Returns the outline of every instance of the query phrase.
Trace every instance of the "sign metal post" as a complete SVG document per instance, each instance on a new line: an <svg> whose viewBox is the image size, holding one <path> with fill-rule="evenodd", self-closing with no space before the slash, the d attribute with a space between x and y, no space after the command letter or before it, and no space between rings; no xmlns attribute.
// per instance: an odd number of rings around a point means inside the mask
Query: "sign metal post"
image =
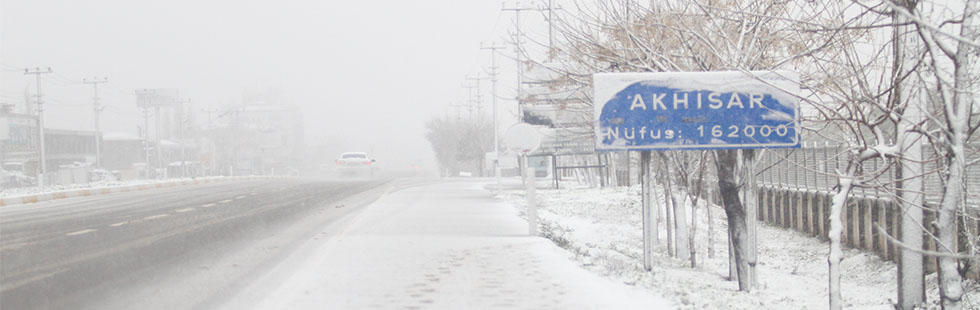
<svg viewBox="0 0 980 310"><path fill-rule="evenodd" d="M529 236L538 236L537 229L538 224L536 208L536 184L535 169L527 164L529 163L528 156L526 154L522 156L526 172L526 181L527 217L529 228Z"/></svg>
<svg viewBox="0 0 980 310"><path fill-rule="evenodd" d="M641 166L640 171L642 218L643 225L644 247L643 251L644 255L644 269L648 271L652 271L652 261L653 245L658 241L654 235L655 231L658 227L653 215L657 212L652 207L652 200L651 189L652 185L650 171L651 151L641 151L640 156Z"/></svg>
<svg viewBox="0 0 980 310"><path fill-rule="evenodd" d="M520 123L510 128L506 133L504 138L507 149L520 154L524 172L524 177L526 189L527 209L527 218L529 226L529 236L537 236L537 219L535 189L535 169L529 165L528 155L532 153L540 147L541 141L541 134L531 125L524 123Z"/></svg>

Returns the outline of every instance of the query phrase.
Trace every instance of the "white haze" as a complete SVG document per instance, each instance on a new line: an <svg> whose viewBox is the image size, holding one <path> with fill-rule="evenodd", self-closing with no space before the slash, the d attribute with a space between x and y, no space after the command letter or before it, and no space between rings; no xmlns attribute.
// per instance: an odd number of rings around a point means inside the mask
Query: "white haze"
<svg viewBox="0 0 980 310"><path fill-rule="evenodd" d="M82 78L109 77L99 92L108 107L102 118L105 131L136 133L140 121L133 92L137 88L178 88L182 98L190 99L198 110L240 103L243 91L281 90L288 102L303 108L308 145L332 143L348 149L373 152L379 161L430 160L432 155L424 134L424 120L447 114L446 105L466 99L461 86L466 75L473 75L488 64L488 53L479 49L481 42L503 39L510 21L501 17L499 1L298 1L208 1L186 0L152 1L108 0L0 0L0 102L23 105L25 89L34 90L33 77L22 74L23 67L51 67L56 74L45 75L42 83L46 101L45 121L52 128L92 130L91 86L81 83ZM206 121L206 113L197 113L198 122ZM508 87L500 86L501 93L506 96ZM332 159L338 154L321 154Z"/></svg>

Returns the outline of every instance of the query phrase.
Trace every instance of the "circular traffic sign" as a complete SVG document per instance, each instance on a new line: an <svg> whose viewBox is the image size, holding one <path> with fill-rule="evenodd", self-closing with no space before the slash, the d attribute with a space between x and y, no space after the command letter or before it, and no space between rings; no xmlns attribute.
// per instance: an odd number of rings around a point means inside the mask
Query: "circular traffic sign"
<svg viewBox="0 0 980 310"><path fill-rule="evenodd" d="M523 154L531 153L539 148L541 141L541 134L531 125L524 123L519 123L509 128L504 136L504 142L506 149Z"/></svg>

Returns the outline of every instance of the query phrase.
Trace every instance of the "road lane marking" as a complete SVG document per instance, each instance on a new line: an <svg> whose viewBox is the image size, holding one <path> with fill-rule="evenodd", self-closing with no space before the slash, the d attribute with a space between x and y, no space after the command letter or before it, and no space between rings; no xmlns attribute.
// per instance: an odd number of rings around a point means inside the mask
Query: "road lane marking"
<svg viewBox="0 0 980 310"><path fill-rule="evenodd" d="M155 215L144 217L144 220L151 220L159 218L161 218L169 216L169 214L157 214L159 215Z"/></svg>
<svg viewBox="0 0 980 310"><path fill-rule="evenodd" d="M67 236L72 236L84 234L97 231L96 229L83 229L85 230L81 230L65 234Z"/></svg>
<svg viewBox="0 0 980 310"><path fill-rule="evenodd" d="M180 209L175 211L175 212L180 213L192 211L195 209L193 208L183 208L185 209Z"/></svg>
<svg viewBox="0 0 980 310"><path fill-rule="evenodd" d="M18 281L8 281L4 283L5 289L8 290L16 288L32 282L52 277L56 275L64 272L69 270L69 268L63 268L59 268L50 272L46 273L39 274L28 278L22 279Z"/></svg>
<svg viewBox="0 0 980 310"><path fill-rule="evenodd" d="M232 199L227 199L229 200L223 200L218 202L221 203L222 203L222 204L231 202L234 200Z"/></svg>
<svg viewBox="0 0 980 310"><path fill-rule="evenodd" d="M209 204L201 205L201 207L207 208L212 207L216 205L215 203L213 203Z"/></svg>
<svg viewBox="0 0 980 310"><path fill-rule="evenodd" d="M240 196L235 197L235 199L242 199L248 197L244 195Z"/></svg>
<svg viewBox="0 0 980 310"><path fill-rule="evenodd" d="M111 227L117 227L128 224L130 222L126 221L123 221L125 222L121 222L108 225Z"/></svg>

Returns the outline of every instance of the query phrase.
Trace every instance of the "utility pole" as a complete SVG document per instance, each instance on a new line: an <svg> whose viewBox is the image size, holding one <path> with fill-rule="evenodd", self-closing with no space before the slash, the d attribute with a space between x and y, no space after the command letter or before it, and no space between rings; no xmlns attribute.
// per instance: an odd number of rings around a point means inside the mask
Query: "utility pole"
<svg viewBox="0 0 980 310"><path fill-rule="evenodd" d="M144 147L145 171L145 176L148 180L151 176L150 163L150 155L149 132L149 124L150 112L148 106L142 106L142 111L144 123L141 134L142 134Z"/></svg>
<svg viewBox="0 0 980 310"><path fill-rule="evenodd" d="M547 7L540 9L548 11L548 27L549 49L549 55L550 51L554 47L553 38L553 25L554 13L553 15L554 10L561 10L561 7L555 7L553 4L553 0L548 0Z"/></svg>
<svg viewBox="0 0 980 310"><path fill-rule="evenodd" d="M213 176L216 170L217 152L214 142L214 138L217 136L213 129L214 129L213 120L212 115L220 110L212 107L211 109L203 109L200 111L207 113L208 117L207 124L208 140L209 150L208 154L210 173L208 174Z"/></svg>
<svg viewBox="0 0 980 310"><path fill-rule="evenodd" d="M487 77L481 77L479 71L475 77L467 77L464 79L475 82L476 95L475 93L475 105L477 112L475 120L477 124L482 123L483 119L482 92L481 83L479 82ZM484 176L488 168L484 166L486 160L480 160L480 176Z"/></svg>
<svg viewBox="0 0 980 310"><path fill-rule="evenodd" d="M517 69L517 90L518 112L518 118L519 122L523 122L523 114L522 103L523 93L522 89L523 79L523 63L522 57L523 47L522 49L523 35L521 30L520 19L521 11L532 10L538 10L535 8L521 7L519 1L515 7L510 7L503 6L502 11L513 11L515 14L516 31L515 36L516 57Z"/></svg>
<svg viewBox="0 0 980 310"><path fill-rule="evenodd" d="M180 160L181 162L181 177L186 179L188 172L186 165L187 164L186 157L186 146L185 131L188 119L188 115L184 112L189 110L185 109L183 105L191 102L190 98L183 100L177 100L175 107L178 113L175 113L177 125L177 138L179 139L181 156Z"/></svg>
<svg viewBox="0 0 980 310"><path fill-rule="evenodd" d="M202 109L201 111L208 114L208 123L207 128L209 129L213 129L213 122L212 124L213 119L212 117L213 113L215 113L219 111L219 109L214 108L210 109Z"/></svg>
<svg viewBox="0 0 980 310"><path fill-rule="evenodd" d="M43 188L45 179L46 169L46 161L45 142L43 116L43 100L41 88L41 82L40 78L41 74L46 74L53 73L52 69L49 67L45 70L41 70L40 68L28 69L24 69L24 74L34 74L36 78L36 87L37 91L36 98L38 121L37 119L39 142L39 164L40 169L38 177L38 186Z"/></svg>
<svg viewBox="0 0 980 310"><path fill-rule="evenodd" d="M164 166L163 160L162 139L161 130L162 132L161 119L161 109L159 105L155 105L155 133L157 160L156 170L163 168L163 178L167 178L168 171L166 166Z"/></svg>
<svg viewBox="0 0 980 310"><path fill-rule="evenodd" d="M461 120L460 108L464 108L471 109L471 105L465 104L452 104L452 103L448 106L456 110L456 117L457 121Z"/></svg>
<svg viewBox="0 0 980 310"><path fill-rule="evenodd" d="M100 105L98 91L98 84L107 83L108 79L105 77L99 78L94 76L91 80L87 79L83 79L83 83L93 85L94 94L93 99L94 123L94 127L96 135L95 138L95 152L96 150L95 164L96 168L102 168L102 162L101 147L102 135L100 129L100 114L104 108Z"/></svg>
<svg viewBox="0 0 980 310"><path fill-rule="evenodd" d="M231 107L228 113L232 113L232 127L233 145L232 164L229 168L229 176L235 176L235 170L238 165L240 148L239 134L240 126L240 112L244 109L241 107Z"/></svg>
<svg viewBox="0 0 980 310"><path fill-rule="evenodd" d="M893 71L892 75L893 99L897 106L905 105L903 124L898 125L898 135L906 135L900 145L902 152L899 169L901 183L898 187L899 207L901 217L900 224L900 239L907 247L896 248L898 256L897 288L898 294L896 309L914 309L920 307L927 301L925 293L925 273L923 262L926 258L918 250L924 248L925 242L922 230L925 214L922 209L925 201L925 189L924 176L926 172L923 153L924 143L927 139L916 126L927 119L927 109L924 103L928 101L924 94L916 90L911 78L905 75L913 72L917 60L914 48L917 44L915 36L910 34L915 28L911 25L906 25L910 20L900 14L894 14L893 23L900 26L893 27ZM908 11L915 11L916 1L902 1Z"/></svg>
<svg viewBox="0 0 980 310"><path fill-rule="evenodd" d="M475 87L476 91L475 98L476 108L478 112L478 116L482 116L482 92L481 85L480 81L487 78L485 77L481 77L479 72L476 77L466 77L465 80L475 81Z"/></svg>
<svg viewBox="0 0 980 310"><path fill-rule="evenodd" d="M493 163L494 173L497 185L497 192L498 196L502 192L501 171L499 163L499 146L498 129L497 106L497 91L496 86L498 71L497 73L496 56L497 50L504 48L491 43L489 46L481 46L481 49L491 50L491 70L490 74L491 88L493 137L493 148L495 157Z"/></svg>
<svg viewBox="0 0 980 310"><path fill-rule="evenodd" d="M479 84L467 84L465 83L461 86L468 90L467 108L468 112L468 118L472 121L474 118L474 114L473 112L475 108L478 109L479 99L474 100L473 90L476 89L479 94ZM465 78L468 80L470 78ZM479 95L476 96L479 97Z"/></svg>

